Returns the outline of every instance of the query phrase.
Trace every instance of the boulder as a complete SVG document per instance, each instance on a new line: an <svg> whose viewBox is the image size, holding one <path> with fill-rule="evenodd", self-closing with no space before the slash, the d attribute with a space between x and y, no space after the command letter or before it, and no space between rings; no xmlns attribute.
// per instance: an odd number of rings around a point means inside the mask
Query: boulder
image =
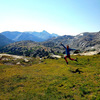
<svg viewBox="0 0 100 100"><path fill-rule="evenodd" d="M30 61L29 60L25 58L24 60L26 63Z"/></svg>
<svg viewBox="0 0 100 100"><path fill-rule="evenodd" d="M58 55L51 55L50 58L53 59L57 58L57 59L62 57Z"/></svg>
<svg viewBox="0 0 100 100"><path fill-rule="evenodd" d="M18 62L17 61L16 65L20 65L22 63Z"/></svg>

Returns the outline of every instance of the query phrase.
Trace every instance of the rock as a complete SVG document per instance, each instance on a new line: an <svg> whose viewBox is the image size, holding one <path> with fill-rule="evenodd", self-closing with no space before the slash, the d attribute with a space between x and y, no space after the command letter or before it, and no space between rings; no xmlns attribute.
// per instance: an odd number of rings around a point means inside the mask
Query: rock
<svg viewBox="0 0 100 100"><path fill-rule="evenodd" d="M2 60L2 55L0 55L0 60Z"/></svg>
<svg viewBox="0 0 100 100"><path fill-rule="evenodd" d="M30 61L29 60L25 58L24 60L26 63Z"/></svg>
<svg viewBox="0 0 100 100"><path fill-rule="evenodd" d="M20 65L22 63L18 62L17 61L16 65Z"/></svg>
<svg viewBox="0 0 100 100"><path fill-rule="evenodd" d="M3 61L8 61L10 59L6 58L2 58Z"/></svg>
<svg viewBox="0 0 100 100"><path fill-rule="evenodd" d="M99 55L100 53L100 52L98 53Z"/></svg>
<svg viewBox="0 0 100 100"><path fill-rule="evenodd" d="M42 60L42 58L39 59Z"/></svg>
<svg viewBox="0 0 100 100"><path fill-rule="evenodd" d="M99 53L96 51L90 51L92 52L88 52L80 53L80 55L95 55Z"/></svg>
<svg viewBox="0 0 100 100"><path fill-rule="evenodd" d="M61 56L57 55L52 55L49 57L53 59L57 58L61 58Z"/></svg>

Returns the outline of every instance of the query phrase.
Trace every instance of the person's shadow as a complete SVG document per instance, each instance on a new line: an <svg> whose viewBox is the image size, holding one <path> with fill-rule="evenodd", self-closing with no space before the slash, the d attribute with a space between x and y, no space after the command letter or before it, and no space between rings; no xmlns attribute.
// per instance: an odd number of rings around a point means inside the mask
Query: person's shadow
<svg viewBox="0 0 100 100"><path fill-rule="evenodd" d="M69 70L73 73L77 73L78 71L79 74L84 72L82 71L81 71L78 69L77 69L74 71Z"/></svg>

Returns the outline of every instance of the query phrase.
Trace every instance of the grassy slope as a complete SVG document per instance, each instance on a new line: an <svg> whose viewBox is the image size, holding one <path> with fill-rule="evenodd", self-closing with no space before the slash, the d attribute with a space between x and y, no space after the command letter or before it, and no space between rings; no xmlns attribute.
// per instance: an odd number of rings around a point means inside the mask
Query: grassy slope
<svg viewBox="0 0 100 100"><path fill-rule="evenodd" d="M0 100L59 100L57 99L65 100L88 100L86 99L93 100L100 100L100 55L96 56L78 56L78 62L70 61L69 60L69 65L66 65L64 59L57 59L59 60L52 59L54 60L49 59L43 60L45 61L39 64L33 64L35 65L25 67L21 66L12 66L4 65L0 64ZM75 71L78 67L80 71L83 71L83 73L74 73L71 71Z"/></svg>

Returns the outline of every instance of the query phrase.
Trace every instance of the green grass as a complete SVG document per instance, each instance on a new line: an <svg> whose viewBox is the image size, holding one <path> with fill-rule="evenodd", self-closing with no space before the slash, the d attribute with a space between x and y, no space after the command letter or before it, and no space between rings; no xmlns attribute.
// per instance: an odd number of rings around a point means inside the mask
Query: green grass
<svg viewBox="0 0 100 100"><path fill-rule="evenodd" d="M41 63L40 64L34 63L33 65L29 66L8 65L6 65L0 64L0 100L100 100L100 55L96 55L94 56L77 56L78 60L78 62L67 60L69 61L69 65L66 65L65 60L61 58L62 59L55 60L57 59L46 59ZM80 73L80 75L78 72L74 72L77 70L75 69L78 69L83 72ZM76 56L73 56L71 57L76 58Z"/></svg>

